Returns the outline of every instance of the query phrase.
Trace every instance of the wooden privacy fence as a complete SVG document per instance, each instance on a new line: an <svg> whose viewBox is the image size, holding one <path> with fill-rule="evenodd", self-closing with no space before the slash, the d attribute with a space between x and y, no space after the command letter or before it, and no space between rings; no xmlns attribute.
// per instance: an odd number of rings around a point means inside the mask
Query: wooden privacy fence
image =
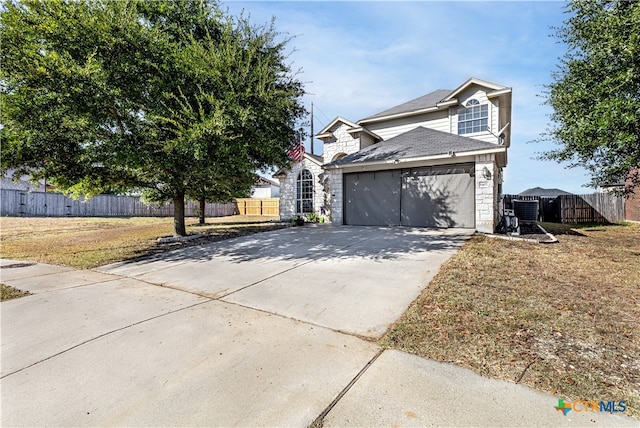
<svg viewBox="0 0 640 428"><path fill-rule="evenodd" d="M250 215L273 216L279 216L279 198L240 198L236 199L239 215Z"/></svg>
<svg viewBox="0 0 640 428"><path fill-rule="evenodd" d="M585 195L560 195L560 221L563 223L594 223L617 222L625 220L624 201L624 197L605 193L596 193Z"/></svg>
<svg viewBox="0 0 640 428"><path fill-rule="evenodd" d="M8 189L1 189L0 214L4 216L40 216L61 217L65 216L80 217L124 217L143 216L156 217L173 216L173 203L158 204L146 204L137 197L110 195L98 195L86 201L82 200L75 200L58 193L30 192ZM221 204L207 203L205 207L205 216L210 217L219 217L237 214L237 208L235 203ZM185 201L185 216L191 217L198 215L199 203L191 201Z"/></svg>
<svg viewBox="0 0 640 428"><path fill-rule="evenodd" d="M568 223L611 223L625 221L624 197L608 193L592 193L594 194L574 195L561 195L555 198L532 196L504 195L504 204L505 208L512 208L512 200L539 200L539 211L538 220L547 222Z"/></svg>

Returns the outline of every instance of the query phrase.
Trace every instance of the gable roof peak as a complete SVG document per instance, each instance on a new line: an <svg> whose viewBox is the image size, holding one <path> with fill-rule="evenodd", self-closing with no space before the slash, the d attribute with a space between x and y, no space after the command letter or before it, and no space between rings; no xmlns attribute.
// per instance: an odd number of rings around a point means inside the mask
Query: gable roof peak
<svg viewBox="0 0 640 428"><path fill-rule="evenodd" d="M495 91L510 90L510 88L477 78L471 77L456 89L450 92L442 101L445 102L454 99L461 92L474 84L483 87L490 89L491 91Z"/></svg>
<svg viewBox="0 0 640 428"><path fill-rule="evenodd" d="M338 123L342 123L352 128L355 128L359 126L355 123L344 118L340 116L337 116L317 134L316 135L317 138L323 138L319 136L327 133Z"/></svg>

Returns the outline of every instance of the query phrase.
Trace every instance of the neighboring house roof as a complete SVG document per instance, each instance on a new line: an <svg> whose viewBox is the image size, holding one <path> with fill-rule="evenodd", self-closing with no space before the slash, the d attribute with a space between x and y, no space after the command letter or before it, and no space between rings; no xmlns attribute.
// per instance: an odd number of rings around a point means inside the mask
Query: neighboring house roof
<svg viewBox="0 0 640 428"><path fill-rule="evenodd" d="M571 195L571 193L560 189L547 189L539 187L535 187L526 190L518 194L518 196L536 196L554 198L561 195Z"/></svg>
<svg viewBox="0 0 640 428"><path fill-rule="evenodd" d="M35 192L45 192L45 187L43 183L39 181L38 185L34 184L29 181L28 176L22 176L19 180L15 181L13 179L13 174L15 170L8 170L5 176L0 178L0 189L15 190ZM46 188L52 189L53 187L47 184Z"/></svg>
<svg viewBox="0 0 640 428"><path fill-rule="evenodd" d="M279 184L273 181L261 176L260 175L254 184L254 186L275 186L279 187Z"/></svg>
<svg viewBox="0 0 640 428"><path fill-rule="evenodd" d="M353 164L382 162L394 160L417 158L438 155L442 155L482 150L505 151L504 147L479 140L422 127L418 127L414 129L346 156L326 166L331 167L339 167Z"/></svg>

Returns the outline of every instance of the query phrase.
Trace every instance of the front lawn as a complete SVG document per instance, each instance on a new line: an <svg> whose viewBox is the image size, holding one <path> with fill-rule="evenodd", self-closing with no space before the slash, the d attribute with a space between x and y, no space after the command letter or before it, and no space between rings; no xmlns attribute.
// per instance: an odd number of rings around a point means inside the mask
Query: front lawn
<svg viewBox="0 0 640 428"><path fill-rule="evenodd" d="M443 266L439 273L403 316L381 340L382 345L470 368L482 375L522 383L553 394L566 400L626 400L628 415L640 417L640 224L578 227L544 224L561 241L556 244L537 244L475 236Z"/></svg>
<svg viewBox="0 0 640 428"><path fill-rule="evenodd" d="M173 219L152 217L112 218L86 218L0 217L0 258L41 262L80 268L91 268L111 263L152 254L187 245L192 245L281 227L283 226L264 221L278 218L254 216L231 216L227 217L207 218L207 224L200 226L194 218L187 219L187 233L192 234L200 234L204 237L195 240L161 245L157 243L156 238L173 234Z"/></svg>

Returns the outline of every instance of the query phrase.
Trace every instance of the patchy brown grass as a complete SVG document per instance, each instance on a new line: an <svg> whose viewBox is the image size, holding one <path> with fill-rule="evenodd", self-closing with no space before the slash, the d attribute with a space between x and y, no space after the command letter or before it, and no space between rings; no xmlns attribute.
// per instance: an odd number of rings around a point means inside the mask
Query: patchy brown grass
<svg viewBox="0 0 640 428"><path fill-rule="evenodd" d="M640 224L631 224L574 228L545 224L545 228L560 239L558 244L537 244L475 236L452 258L446 263L428 287L381 341L384 346L399 349L437 360L450 362L472 369L482 375L522 383L569 400L627 400L627 415L640 417Z"/></svg>
<svg viewBox="0 0 640 428"><path fill-rule="evenodd" d="M27 291L23 291L10 286L4 284L0 284L0 301L4 301L18 298L32 294Z"/></svg>
<svg viewBox="0 0 640 428"><path fill-rule="evenodd" d="M82 268L91 268L119 261L145 256L170 249L193 245L277 228L282 226L264 222L273 218L249 216L232 216L207 219L207 225L198 225L196 219L187 219L187 233L192 234L202 234L202 238L189 241L167 244L158 244L156 238L173 235L173 219L140 217L132 218L28 218L6 217L0 218L0 258L33 261Z"/></svg>

